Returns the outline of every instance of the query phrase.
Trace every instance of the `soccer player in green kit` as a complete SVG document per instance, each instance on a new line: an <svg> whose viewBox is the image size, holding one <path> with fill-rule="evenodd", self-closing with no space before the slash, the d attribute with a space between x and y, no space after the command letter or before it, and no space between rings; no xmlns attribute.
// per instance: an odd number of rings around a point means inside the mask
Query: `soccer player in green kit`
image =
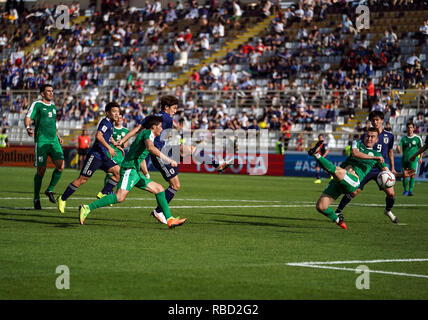
<svg viewBox="0 0 428 320"><path fill-rule="evenodd" d="M365 136L364 143L360 141L354 141L352 148L351 155L338 167L325 158L321 156L319 152L324 141L320 141L307 153L319 161L321 167L334 177L330 182L319 198L316 205L316 209L321 213L326 216L342 228L346 230L348 229L346 225L342 214L336 214L331 207L332 203L342 194L353 194L358 188L360 183L371 169L376 166L383 171L389 171L388 167L385 163L381 154L372 148L377 143L378 137L378 131L374 128L369 128ZM402 173L395 173L396 178L407 177L414 173L414 170L405 169ZM358 148L358 152L354 151Z"/></svg>
<svg viewBox="0 0 428 320"><path fill-rule="evenodd" d="M173 228L182 225L186 220L185 218L181 219L174 218L170 212L164 189L161 185L147 178L140 173L141 163L150 153L160 158L167 163L174 167L178 165L176 161L163 154L155 147L153 142L156 136L160 136L162 129L162 117L154 116L148 116L145 122L145 130L142 130L132 144L121 165L120 174L120 179L116 193L105 196L100 199L95 201L88 205L83 205L79 206L79 220L82 225L90 212L98 208L122 202L125 200L129 192L135 186L141 189L155 194L157 202L164 214L169 228Z"/></svg>
<svg viewBox="0 0 428 320"><path fill-rule="evenodd" d="M49 185L45 192L51 203L57 203L53 191L56 185L60 179L64 168L64 155L61 145L63 141L58 132L56 124L56 107L53 101L54 95L52 85L45 84L40 87L41 100L37 100L32 103L27 112L24 122L28 135L34 137L35 147L35 164L37 171L34 177L34 197L33 199L34 209L41 210L40 193L43 178L46 170L47 158L50 156L55 166ZM34 120L35 129L31 129L31 122Z"/></svg>
<svg viewBox="0 0 428 320"><path fill-rule="evenodd" d="M118 141L124 137L126 136L126 135L129 131L128 129L122 126L123 120L123 115L119 114L118 118L114 123L113 133L112 138L113 136L114 141ZM111 143L110 144L111 147L116 150L116 155L112 159L114 162L120 166L124 158L124 156L122 152ZM105 179L104 178L105 185L107 184L109 179L114 175L107 173ZM128 147L129 145L129 141L126 141L121 147L124 149ZM106 196L101 192L99 192L97 196L98 199L103 198L101 197Z"/></svg>
<svg viewBox="0 0 428 320"><path fill-rule="evenodd" d="M414 169L416 173L418 166L418 160L410 161L410 157L415 153L422 147L422 140L419 135L414 134L414 127L413 123L408 123L406 126L407 136L404 136L401 138L399 146L397 146L397 152L400 153L402 152L402 170L409 168ZM415 182L415 174L410 177L403 180L403 184L404 190L403 196L413 196L413 190ZM423 158L419 158L419 162L421 162Z"/></svg>

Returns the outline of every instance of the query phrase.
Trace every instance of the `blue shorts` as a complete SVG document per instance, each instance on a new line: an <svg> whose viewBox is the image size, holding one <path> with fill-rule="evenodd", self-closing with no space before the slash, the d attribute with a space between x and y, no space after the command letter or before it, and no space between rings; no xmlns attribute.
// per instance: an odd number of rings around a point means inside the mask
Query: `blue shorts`
<svg viewBox="0 0 428 320"><path fill-rule="evenodd" d="M117 163L113 160L109 158L105 157L100 158L95 154L93 152L89 151L86 156L81 170L80 175L90 178L96 170L100 169L100 168L107 173L109 169L115 166L117 166Z"/></svg>
<svg viewBox="0 0 428 320"><path fill-rule="evenodd" d="M158 157L155 156L151 154L151 161L154 167L158 170L159 170L165 180L168 181L178 175L178 167L173 167L169 164L164 163L164 161Z"/></svg>
<svg viewBox="0 0 428 320"><path fill-rule="evenodd" d="M360 185L359 189L363 190L366 183L367 184L369 181L374 180L377 184L377 177L381 170L380 170L376 167L374 168L371 169L371 170L360 183ZM378 186L381 191L382 189Z"/></svg>

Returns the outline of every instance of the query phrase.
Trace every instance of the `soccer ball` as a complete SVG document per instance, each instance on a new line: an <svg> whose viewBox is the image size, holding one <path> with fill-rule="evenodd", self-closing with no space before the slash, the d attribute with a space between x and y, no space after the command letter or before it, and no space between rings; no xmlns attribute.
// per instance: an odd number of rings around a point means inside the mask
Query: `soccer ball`
<svg viewBox="0 0 428 320"><path fill-rule="evenodd" d="M385 189L394 186L396 181L395 175L389 171L383 171L379 173L377 177L377 184L383 189Z"/></svg>

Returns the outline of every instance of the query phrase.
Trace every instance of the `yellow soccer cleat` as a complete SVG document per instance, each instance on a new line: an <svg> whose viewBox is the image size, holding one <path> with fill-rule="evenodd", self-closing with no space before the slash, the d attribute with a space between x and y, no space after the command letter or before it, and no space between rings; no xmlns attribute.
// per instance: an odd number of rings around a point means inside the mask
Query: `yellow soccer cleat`
<svg viewBox="0 0 428 320"><path fill-rule="evenodd" d="M97 198L100 199L105 196L106 196L108 195L101 193L103 192L99 192L97 195ZM113 204L109 204L110 207L113 207Z"/></svg>
<svg viewBox="0 0 428 320"><path fill-rule="evenodd" d="M322 183L321 179L317 179L313 182L316 184L321 184Z"/></svg>
<svg viewBox="0 0 428 320"><path fill-rule="evenodd" d="M82 226L86 218L90 212L89 206L87 205L80 205L79 208L79 221Z"/></svg>
<svg viewBox="0 0 428 320"><path fill-rule="evenodd" d="M57 199L57 205L58 209L62 215L63 213L64 215L66 205L66 201L62 200L60 195Z"/></svg>

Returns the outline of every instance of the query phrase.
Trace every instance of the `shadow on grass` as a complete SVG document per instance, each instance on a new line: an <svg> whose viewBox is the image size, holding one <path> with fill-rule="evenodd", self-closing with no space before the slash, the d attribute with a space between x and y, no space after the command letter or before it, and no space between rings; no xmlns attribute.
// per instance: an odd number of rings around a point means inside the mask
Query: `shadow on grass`
<svg viewBox="0 0 428 320"><path fill-rule="evenodd" d="M288 228L307 229L329 229L324 227L318 226L310 226L290 225L286 225L271 223L256 222L244 221L221 220L216 219L212 221L214 221L233 225L234 224L242 224L254 226L258 226L265 227L263 226L270 227ZM305 233L307 232L292 231L288 231L286 232L299 233Z"/></svg>
<svg viewBox="0 0 428 320"><path fill-rule="evenodd" d="M209 213L205 212L200 214L204 215L208 214L213 215L234 216L235 217L256 218L260 218L273 220L278 219L282 220L299 221L308 221L325 222L325 219L304 218L287 217L281 216L271 216L255 215L237 214L217 213Z"/></svg>

